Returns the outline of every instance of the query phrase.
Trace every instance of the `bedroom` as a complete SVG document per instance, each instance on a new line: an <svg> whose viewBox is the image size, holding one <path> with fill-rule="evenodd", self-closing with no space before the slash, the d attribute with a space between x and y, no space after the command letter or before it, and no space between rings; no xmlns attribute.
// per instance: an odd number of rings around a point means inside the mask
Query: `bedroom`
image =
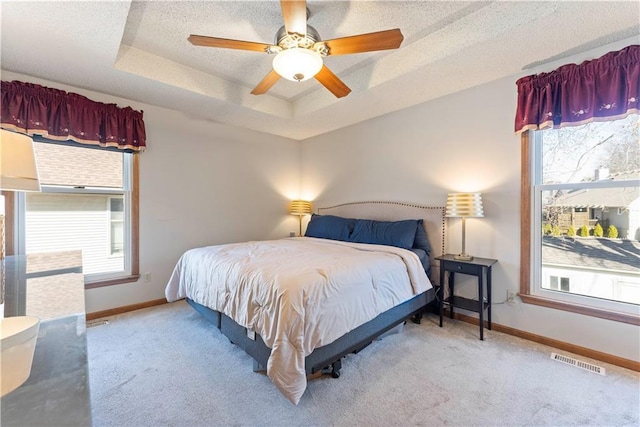
<svg viewBox="0 0 640 427"><path fill-rule="evenodd" d="M7 22L11 8L2 3L2 81L26 81L82 94L98 102L112 102L144 111L149 147L140 157L140 272L150 273L148 282L143 279L131 283L93 289L86 291L86 312L93 313L163 299L165 284L178 257L189 248L210 244L285 237L298 228L297 219L286 212L288 201L300 197L312 199L317 206L357 200L389 200L442 205L448 192L465 190L482 191L485 204L486 218L468 221L467 249L470 253L500 260L494 271L494 295L520 291L520 138L513 133L516 94L515 80L524 75L552 70L564 64L591 59L638 42L637 19L632 33L623 32L633 25L621 23L608 43L600 45L608 32L572 41L560 48L550 45L544 53L516 65L509 74L460 82L458 92L433 95L429 101L412 101L417 70L405 78L406 85L393 86L395 96L382 103L374 93L364 102L354 92L340 102L353 102L347 108L357 111L362 102L391 110L358 118L348 125L316 136L285 137L228 124L238 105L216 102L207 104L207 94L196 95L186 113L166 107L177 91L168 83L156 83L145 77L132 77L141 95L130 95L115 82L112 91L89 89L104 65L85 44L78 53L87 59L77 72L46 65L50 55L69 65L71 52L46 46L42 37L56 25L54 9L43 5L29 11L30 21L39 23L42 30L31 37L40 37L9 59L11 35L7 31L15 26ZM640 362L640 339L637 326L518 302L494 307L494 323L634 362ZM124 1L117 5L101 4L101 13L82 15L88 11L74 3L65 6L68 17L82 17L85 27L74 21L80 35L99 26L102 17L110 16L111 29L101 29L101 47L113 67L130 8ZM460 223L451 221L447 245L450 251L460 250ZM443 82L441 74L452 75L459 62L451 61L448 69L428 74L430 81ZM327 113L320 110L313 120L327 119L332 127L344 112ZM568 52L573 54L521 71L523 66ZM61 43L76 44L73 30L59 35ZM335 102L320 91L311 94L322 102ZM323 124L313 122L300 129L312 133ZM625 11L629 2L618 6L623 16L638 16ZM22 28L15 37L26 37L31 30ZM114 71L122 80L132 71ZM458 61L473 49L460 49ZM501 62L499 49L492 62ZM74 79L64 83L63 75L68 74ZM146 102L136 98L143 94L149 97ZM477 66L478 73L492 70ZM395 112L396 103L404 107ZM271 121L263 120L267 129ZM467 110L474 114L461 116Z"/></svg>

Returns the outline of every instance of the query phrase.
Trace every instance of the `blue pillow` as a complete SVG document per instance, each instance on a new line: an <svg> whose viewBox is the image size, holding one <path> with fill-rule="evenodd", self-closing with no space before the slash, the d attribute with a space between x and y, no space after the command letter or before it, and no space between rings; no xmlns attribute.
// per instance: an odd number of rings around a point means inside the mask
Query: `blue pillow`
<svg viewBox="0 0 640 427"><path fill-rule="evenodd" d="M430 273L431 269L430 260L428 253L425 250L417 248L413 247L415 248L409 249L413 252L418 256L425 271L426 272L428 277L430 277Z"/></svg>
<svg viewBox="0 0 640 427"><path fill-rule="evenodd" d="M349 241L357 243L379 244L383 245L394 246L406 249L411 249L413 245L416 233L417 225L417 220L409 220L386 222L388 221L362 220L360 219L355 221L355 226Z"/></svg>
<svg viewBox="0 0 640 427"><path fill-rule="evenodd" d="M417 222L417 227L414 241L412 247L415 248L424 250L429 257L432 249L425 230L424 225L423 219L419 219Z"/></svg>
<svg viewBox="0 0 640 427"><path fill-rule="evenodd" d="M349 241L350 236L354 228L355 219L344 218L330 215L322 215L312 214L312 216L306 230L305 235L307 237L312 237L330 239L334 240Z"/></svg>

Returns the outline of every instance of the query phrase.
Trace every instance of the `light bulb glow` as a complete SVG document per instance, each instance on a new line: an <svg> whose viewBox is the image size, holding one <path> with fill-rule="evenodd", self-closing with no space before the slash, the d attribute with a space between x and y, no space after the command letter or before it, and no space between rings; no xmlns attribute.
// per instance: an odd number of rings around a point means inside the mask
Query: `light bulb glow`
<svg viewBox="0 0 640 427"><path fill-rule="evenodd" d="M305 81L315 76L321 69L323 65L322 57L316 52L312 50L303 48L291 48L280 52L274 57L272 65L274 70L283 78L293 81Z"/></svg>

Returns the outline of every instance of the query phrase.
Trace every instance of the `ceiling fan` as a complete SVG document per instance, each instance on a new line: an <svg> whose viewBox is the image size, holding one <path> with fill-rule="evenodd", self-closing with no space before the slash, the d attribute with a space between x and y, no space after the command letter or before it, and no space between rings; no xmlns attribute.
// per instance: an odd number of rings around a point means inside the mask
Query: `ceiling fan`
<svg viewBox="0 0 640 427"><path fill-rule="evenodd" d="M395 29L363 34L323 41L316 30L307 24L307 13L306 0L280 0L284 24L276 34L274 45L262 43L196 35L190 35L188 39L193 45L254 51L274 54L273 70L250 92L255 95L264 94L282 77L292 81L304 81L314 77L338 98L348 95L351 91L323 62L322 58L331 55L340 55L399 48L404 38L399 29Z"/></svg>

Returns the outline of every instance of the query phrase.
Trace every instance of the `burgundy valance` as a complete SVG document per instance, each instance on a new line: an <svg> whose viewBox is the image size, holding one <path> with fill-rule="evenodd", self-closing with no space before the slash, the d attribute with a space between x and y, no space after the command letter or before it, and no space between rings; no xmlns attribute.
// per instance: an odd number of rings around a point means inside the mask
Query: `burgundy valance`
<svg viewBox="0 0 640 427"><path fill-rule="evenodd" d="M129 151L141 151L145 149L146 143L145 128L142 111L136 111L129 107L121 108L113 104L107 104L93 101L81 95L39 85L17 81L1 81L0 127L33 136L40 135L49 139L65 141L69 140L84 144L97 145L104 147L113 147Z"/></svg>
<svg viewBox="0 0 640 427"><path fill-rule="evenodd" d="M523 77L516 82L518 89L518 102L515 120L515 128L516 134L531 129L555 128L580 125L589 122L622 118L632 113L637 113L640 108L640 45L631 45L619 51L610 52L599 58L578 64L565 65L551 72Z"/></svg>

